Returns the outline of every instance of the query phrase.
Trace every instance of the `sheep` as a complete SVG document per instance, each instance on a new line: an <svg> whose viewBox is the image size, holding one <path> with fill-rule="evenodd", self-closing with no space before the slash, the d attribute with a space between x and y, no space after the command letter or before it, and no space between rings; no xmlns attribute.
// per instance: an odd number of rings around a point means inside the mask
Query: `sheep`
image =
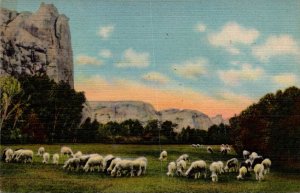
<svg viewBox="0 0 300 193"><path fill-rule="evenodd" d="M86 163L89 159L91 156L92 155L83 155L79 157L80 162L79 163L79 168L83 168L84 167Z"/></svg>
<svg viewBox="0 0 300 193"><path fill-rule="evenodd" d="M256 157L255 157L251 163L251 169L254 169L255 165L260 164L262 163L263 159L263 157L262 156L258 156Z"/></svg>
<svg viewBox="0 0 300 193"><path fill-rule="evenodd" d="M228 153L231 152L231 149L229 145L227 143L225 147Z"/></svg>
<svg viewBox="0 0 300 193"><path fill-rule="evenodd" d="M43 155L45 152L45 148L44 147L40 147L38 150L38 151L36 155L39 156L43 156Z"/></svg>
<svg viewBox="0 0 300 193"><path fill-rule="evenodd" d="M218 180L218 174L221 174L222 172L222 166L223 162L221 165L221 162L212 162L209 168L212 174L211 177L213 182L217 182Z"/></svg>
<svg viewBox="0 0 300 193"><path fill-rule="evenodd" d="M162 161L168 160L167 159L167 151L165 150L163 150L160 154L159 160Z"/></svg>
<svg viewBox="0 0 300 193"><path fill-rule="evenodd" d="M213 150L209 145L207 148L207 152L213 154Z"/></svg>
<svg viewBox="0 0 300 193"><path fill-rule="evenodd" d="M168 171L166 175L168 176L172 176L173 177L176 170L176 163L174 162L170 162L168 165Z"/></svg>
<svg viewBox="0 0 300 193"><path fill-rule="evenodd" d="M78 158L70 158L66 161L65 162L63 168L63 169L72 170L78 170L79 168L80 159Z"/></svg>
<svg viewBox="0 0 300 193"><path fill-rule="evenodd" d="M181 157L180 155L176 161L176 163L180 161L181 160L183 160L189 162L189 155L187 154L182 154Z"/></svg>
<svg viewBox="0 0 300 193"><path fill-rule="evenodd" d="M122 172L125 171L129 171L131 174L132 177L133 173L133 161L131 160L121 160L117 162L115 166L111 172L111 176L113 177L118 176L122 176Z"/></svg>
<svg viewBox="0 0 300 193"><path fill-rule="evenodd" d="M224 144L223 143L220 147L220 152L225 155L227 154L227 150Z"/></svg>
<svg viewBox="0 0 300 193"><path fill-rule="evenodd" d="M73 152L71 148L66 146L62 146L64 147L61 147L61 154L64 155L68 155L69 157L73 156Z"/></svg>
<svg viewBox="0 0 300 193"><path fill-rule="evenodd" d="M108 168L110 165L113 159L114 159L116 158L112 155L110 154L104 157L104 159L103 166L105 174L106 173Z"/></svg>
<svg viewBox="0 0 300 193"><path fill-rule="evenodd" d="M109 175L119 161L121 161L121 158L117 157L113 159L110 164L107 170L107 172Z"/></svg>
<svg viewBox="0 0 300 193"><path fill-rule="evenodd" d="M229 160L228 160L224 169L225 169L226 172L231 172L229 171L233 168L236 173L238 170L238 162L237 158L233 158Z"/></svg>
<svg viewBox="0 0 300 193"><path fill-rule="evenodd" d="M267 158L262 161L262 165L264 166L264 174L270 173L271 161L271 160Z"/></svg>
<svg viewBox="0 0 300 193"><path fill-rule="evenodd" d="M177 162L176 165L176 174L179 176L184 176L184 170L186 170L187 164L185 160L181 160Z"/></svg>
<svg viewBox="0 0 300 193"><path fill-rule="evenodd" d="M104 161L102 156L100 155L96 156L91 156L86 163L83 169L86 172L90 171L94 171L94 168L97 167L98 167L98 171L101 172L99 171L103 171L103 161Z"/></svg>
<svg viewBox="0 0 300 193"><path fill-rule="evenodd" d="M33 157L33 152L32 150L24 149L20 149L16 151L15 150L13 157L14 157L16 162L21 162L25 163L29 162L32 163Z"/></svg>
<svg viewBox="0 0 300 193"><path fill-rule="evenodd" d="M256 164L254 168L254 172L256 176L256 180L260 181L263 180L264 176L263 177L264 168L263 164Z"/></svg>
<svg viewBox="0 0 300 193"><path fill-rule="evenodd" d="M3 161L7 162L11 162L13 159L14 151L10 148L5 148L3 152L2 159Z"/></svg>
<svg viewBox="0 0 300 193"><path fill-rule="evenodd" d="M224 173L224 163L221 161L216 162L218 163L221 169L221 170L220 174Z"/></svg>
<svg viewBox="0 0 300 193"><path fill-rule="evenodd" d="M54 164L58 165L59 161L59 155L60 154L57 153L53 154L52 159L53 157L53 164Z"/></svg>
<svg viewBox="0 0 300 193"><path fill-rule="evenodd" d="M250 159L248 159L246 160L241 162L240 164L240 168L245 167L247 169L247 173L248 173L251 167L251 163Z"/></svg>
<svg viewBox="0 0 300 193"><path fill-rule="evenodd" d="M50 158L50 154L46 152L43 154L43 159L42 163L47 164Z"/></svg>
<svg viewBox="0 0 300 193"><path fill-rule="evenodd" d="M197 148L201 148L203 146L201 144L197 144Z"/></svg>
<svg viewBox="0 0 300 193"><path fill-rule="evenodd" d="M249 155L249 159L252 161L255 160L253 159L259 155L255 152L253 152Z"/></svg>
<svg viewBox="0 0 300 193"><path fill-rule="evenodd" d="M81 151L77 151L74 155L73 153L73 158L78 158L82 156L82 152Z"/></svg>
<svg viewBox="0 0 300 193"><path fill-rule="evenodd" d="M190 177L194 176L195 180L196 179L200 178L202 172L204 176L205 179L206 177L206 162L202 160L200 160L192 162L191 166L189 168L185 173L185 176Z"/></svg>
<svg viewBox="0 0 300 193"><path fill-rule="evenodd" d="M197 148L197 145L196 144L192 144L191 147L196 148Z"/></svg>
<svg viewBox="0 0 300 193"><path fill-rule="evenodd" d="M243 157L245 160L249 158L250 152L246 150L243 150L242 154L243 152Z"/></svg>
<svg viewBox="0 0 300 193"><path fill-rule="evenodd" d="M136 172L138 177L139 176L141 176L139 175L144 174L146 173L147 163L147 159L144 157L140 157L134 160L132 160L132 165L131 176L134 176L134 171L138 171Z"/></svg>
<svg viewBox="0 0 300 193"><path fill-rule="evenodd" d="M244 179L244 177L247 173L248 171L246 167L244 166L242 166L239 170L239 175L237 176L237 180Z"/></svg>

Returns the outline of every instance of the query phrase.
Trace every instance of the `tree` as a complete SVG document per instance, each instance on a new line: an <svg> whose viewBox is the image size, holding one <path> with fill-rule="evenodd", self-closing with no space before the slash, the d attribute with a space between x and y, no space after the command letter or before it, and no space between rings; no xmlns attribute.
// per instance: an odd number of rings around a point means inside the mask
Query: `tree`
<svg viewBox="0 0 300 193"><path fill-rule="evenodd" d="M0 101L1 105L0 112L0 130L2 130L3 125L7 119L9 119L16 110L17 112L16 120L20 115L22 113L21 111L17 111L21 104L18 102L14 101L14 99L17 95L21 93L22 89L19 81L13 77L9 76L4 76L0 77L0 91L1 97Z"/></svg>

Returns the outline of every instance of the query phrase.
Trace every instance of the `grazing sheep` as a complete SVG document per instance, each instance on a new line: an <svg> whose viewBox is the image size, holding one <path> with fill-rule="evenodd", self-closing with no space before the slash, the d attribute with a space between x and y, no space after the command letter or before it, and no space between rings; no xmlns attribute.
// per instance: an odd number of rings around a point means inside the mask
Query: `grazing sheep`
<svg viewBox="0 0 300 193"><path fill-rule="evenodd" d="M227 154L227 150L224 144L223 143L220 147L220 150L221 154L227 155L225 154Z"/></svg>
<svg viewBox="0 0 300 193"><path fill-rule="evenodd" d="M256 176L256 180L260 181L263 180L264 176L263 177L264 168L263 164L256 164L254 168L254 172Z"/></svg>
<svg viewBox="0 0 300 193"><path fill-rule="evenodd" d="M5 148L3 152L2 159L3 161L7 162L11 162L13 159L14 151L10 148Z"/></svg>
<svg viewBox="0 0 300 193"><path fill-rule="evenodd" d="M216 162L218 163L221 169L221 173L220 174L224 173L225 172L224 169L224 163L221 161Z"/></svg>
<svg viewBox="0 0 300 193"><path fill-rule="evenodd" d="M64 155L69 155L67 156L71 157L73 156L73 152L71 148L66 146L62 146L64 147L61 147L61 154Z"/></svg>
<svg viewBox="0 0 300 193"><path fill-rule="evenodd" d="M231 149L229 145L227 143L225 147L228 153L231 152Z"/></svg>
<svg viewBox="0 0 300 193"><path fill-rule="evenodd" d="M249 158L250 152L246 150L243 150L243 157L245 160Z"/></svg>
<svg viewBox="0 0 300 193"><path fill-rule="evenodd" d="M271 160L267 158L262 161L262 165L264 166L264 174L270 173L271 161Z"/></svg>
<svg viewBox="0 0 300 193"><path fill-rule="evenodd" d="M168 160L167 159L167 151L165 150L163 150L160 154L159 160L162 161Z"/></svg>
<svg viewBox="0 0 300 193"><path fill-rule="evenodd" d="M103 161L104 161L102 156L100 155L96 156L91 156L86 163L83 169L86 172L90 171L94 171L94 168L97 167L98 167L98 171L101 172L99 171L103 171Z"/></svg>
<svg viewBox="0 0 300 193"><path fill-rule="evenodd" d="M138 158L134 160L132 160L132 165L131 176L134 176L134 171L136 171L137 176L141 176L139 175L144 174L146 173L147 163L147 159L145 157L141 157L139 158Z"/></svg>
<svg viewBox="0 0 300 193"><path fill-rule="evenodd" d="M180 155L176 161L176 163L182 160L189 162L189 155L187 154L182 154L181 157Z"/></svg>
<svg viewBox="0 0 300 193"><path fill-rule="evenodd" d="M91 156L92 155L83 155L79 157L80 162L79 163L79 168L82 169L84 168L82 167L84 167L86 163L89 159Z"/></svg>
<svg viewBox="0 0 300 193"><path fill-rule="evenodd" d="M118 158L114 158L111 162L107 170L107 172L109 175L119 161L121 161L121 158L117 157Z"/></svg>
<svg viewBox="0 0 300 193"><path fill-rule="evenodd" d="M245 167L247 170L248 173L251 167L251 163L250 159L248 159L246 160L241 162L240 164L240 168Z"/></svg>
<svg viewBox="0 0 300 193"><path fill-rule="evenodd" d="M192 162L192 163L188 170L186 171L185 176L190 177L194 176L195 179L201 178L200 177L203 172L204 178L206 178L206 162L202 160L199 160L197 161Z"/></svg>
<svg viewBox="0 0 300 193"><path fill-rule="evenodd" d="M222 172L222 166L223 162L222 164L219 162L212 162L209 168L212 174L211 177L213 182L217 182L218 180L218 174L221 174Z"/></svg>
<svg viewBox="0 0 300 193"><path fill-rule="evenodd" d="M197 148L197 145L195 144L190 145L194 148Z"/></svg>
<svg viewBox="0 0 300 193"><path fill-rule="evenodd" d="M77 151L73 156L74 158L78 158L82 156L83 155L81 151Z"/></svg>
<svg viewBox="0 0 300 193"><path fill-rule="evenodd" d="M106 173L109 166L110 166L111 162L115 157L111 154L110 154L104 157L104 159L103 166L105 174Z"/></svg>
<svg viewBox="0 0 300 193"><path fill-rule="evenodd" d="M63 168L63 169L72 170L70 171L74 170L78 170L79 168L80 159L78 158L70 158L66 161L65 162Z"/></svg>
<svg viewBox="0 0 300 193"><path fill-rule="evenodd" d="M174 162L170 162L168 165L168 171L166 175L168 176L172 176L173 177L176 170L176 163Z"/></svg>
<svg viewBox="0 0 300 193"><path fill-rule="evenodd" d="M200 148L203 146L201 144L197 144L197 147Z"/></svg>
<svg viewBox="0 0 300 193"><path fill-rule="evenodd" d="M52 156L53 160L53 164L54 164L58 165L59 161L59 155L60 154L57 153L53 154L53 158Z"/></svg>
<svg viewBox="0 0 300 193"><path fill-rule="evenodd" d="M256 156L253 160L251 164L251 169L254 169L255 165L260 164L262 163L263 159L263 157L261 156Z"/></svg>
<svg viewBox="0 0 300 193"><path fill-rule="evenodd" d="M176 174L179 176L184 176L184 171L186 170L187 166L187 164L185 160L180 160L180 161L176 163Z"/></svg>
<svg viewBox="0 0 300 193"><path fill-rule="evenodd" d="M131 173L131 175L133 175L132 170L133 172L133 164L132 160L121 160L117 162L115 166L111 172L111 176L113 177L118 176L122 176L122 172L126 171L124 172L128 173L127 172Z"/></svg>
<svg viewBox="0 0 300 193"><path fill-rule="evenodd" d="M213 154L213 150L209 145L207 148L207 152Z"/></svg>
<svg viewBox="0 0 300 193"><path fill-rule="evenodd" d="M232 168L233 168L235 172L238 172L238 162L237 158L233 158L229 160L228 160L224 169L225 169L226 172L230 172Z"/></svg>
<svg viewBox="0 0 300 193"><path fill-rule="evenodd" d="M38 151L36 155L39 156L43 156L43 155L45 152L45 148L44 147L40 147L38 150Z"/></svg>
<svg viewBox="0 0 300 193"><path fill-rule="evenodd" d="M32 163L33 157L33 152L32 150L24 149L20 149L16 151L15 151L13 156L16 162L20 162L27 163L27 162Z"/></svg>
<svg viewBox="0 0 300 193"><path fill-rule="evenodd" d="M239 170L239 175L237 177L238 180L243 179L244 179L244 177L247 173L248 171L246 167L244 166L242 166Z"/></svg>
<svg viewBox="0 0 300 193"><path fill-rule="evenodd" d="M48 163L50 158L50 154L46 152L46 153L43 154L43 159L42 163L47 164Z"/></svg>
<svg viewBox="0 0 300 193"><path fill-rule="evenodd" d="M255 152L252 152L249 156L249 158L252 162L254 159L255 158L259 155Z"/></svg>

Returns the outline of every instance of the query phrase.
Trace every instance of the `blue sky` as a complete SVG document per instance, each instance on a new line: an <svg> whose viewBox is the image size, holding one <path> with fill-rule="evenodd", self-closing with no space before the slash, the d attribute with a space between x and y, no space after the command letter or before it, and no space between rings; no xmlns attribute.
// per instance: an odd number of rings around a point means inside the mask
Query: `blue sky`
<svg viewBox="0 0 300 193"><path fill-rule="evenodd" d="M85 91L88 100L143 100L151 103L158 109L175 107L180 108L194 108L210 115L221 113L228 117L240 111L267 93L293 85L300 87L300 0L294 0L244 1L240 0L224 1L179 1L175 0L165 1L144 0L140 1L107 1L51 0L42 2L52 3L58 8L59 12L70 18L69 24L71 29L74 63L75 89ZM3 1L1 6L19 11L36 11L42 1L36 0L16 1Z"/></svg>

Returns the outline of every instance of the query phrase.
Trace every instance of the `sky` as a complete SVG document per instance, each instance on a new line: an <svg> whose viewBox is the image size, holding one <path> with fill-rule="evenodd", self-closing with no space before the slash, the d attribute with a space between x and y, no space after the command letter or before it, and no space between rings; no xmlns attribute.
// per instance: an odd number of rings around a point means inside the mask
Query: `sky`
<svg viewBox="0 0 300 193"><path fill-rule="evenodd" d="M266 94L272 92L292 86L300 87L300 0L254 0L250 1L240 0L189 0L185 1L173 0L160 1L156 0L89 0L85 1L75 0L44 0L45 3L53 3L59 11L68 17L71 31L74 62L74 78L76 91L85 91L87 100L92 101L138 100L151 103L158 110L170 108L189 109L195 109L212 116L220 114L227 118L239 113L248 106ZM0 6L19 11L36 11L42 1L36 0L1 0Z"/></svg>

